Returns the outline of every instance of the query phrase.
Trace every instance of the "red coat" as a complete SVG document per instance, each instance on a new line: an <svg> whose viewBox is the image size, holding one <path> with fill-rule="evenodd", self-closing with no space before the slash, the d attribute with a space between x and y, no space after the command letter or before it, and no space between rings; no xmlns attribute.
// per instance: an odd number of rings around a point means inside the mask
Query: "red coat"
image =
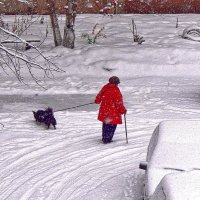
<svg viewBox="0 0 200 200"><path fill-rule="evenodd" d="M101 103L99 111L98 120L108 124L122 124L122 119L121 115L126 113L126 109L123 104L123 100L122 95L117 85L109 83L104 86L103 87L96 97L95 102L95 103L99 104Z"/></svg>

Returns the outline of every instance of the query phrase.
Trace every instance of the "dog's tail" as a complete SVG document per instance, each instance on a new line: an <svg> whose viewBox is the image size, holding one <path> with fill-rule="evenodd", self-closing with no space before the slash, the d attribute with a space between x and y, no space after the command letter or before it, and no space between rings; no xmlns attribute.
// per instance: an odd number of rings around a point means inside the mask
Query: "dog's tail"
<svg viewBox="0 0 200 200"><path fill-rule="evenodd" d="M37 112L33 111L32 111L35 119L36 114L36 113Z"/></svg>

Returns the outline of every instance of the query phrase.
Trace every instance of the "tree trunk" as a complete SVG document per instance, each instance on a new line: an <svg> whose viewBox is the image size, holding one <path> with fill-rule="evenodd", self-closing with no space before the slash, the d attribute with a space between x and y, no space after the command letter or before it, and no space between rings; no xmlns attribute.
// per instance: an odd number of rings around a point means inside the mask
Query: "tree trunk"
<svg viewBox="0 0 200 200"><path fill-rule="evenodd" d="M57 17L56 12L55 4L54 0L47 0L48 6L50 12L50 16L51 22L53 33L55 46L59 46L62 45L62 39L59 26Z"/></svg>
<svg viewBox="0 0 200 200"><path fill-rule="evenodd" d="M74 28L76 13L76 6L77 8L76 1L74 0L68 0L68 2L66 10L66 21L64 29L63 44L64 47L67 47L72 49L74 48L75 38L75 33Z"/></svg>
<svg viewBox="0 0 200 200"><path fill-rule="evenodd" d="M55 13L51 13L53 14L50 14L51 21L53 32L55 46L59 46L62 45L62 39L59 26L57 17Z"/></svg>

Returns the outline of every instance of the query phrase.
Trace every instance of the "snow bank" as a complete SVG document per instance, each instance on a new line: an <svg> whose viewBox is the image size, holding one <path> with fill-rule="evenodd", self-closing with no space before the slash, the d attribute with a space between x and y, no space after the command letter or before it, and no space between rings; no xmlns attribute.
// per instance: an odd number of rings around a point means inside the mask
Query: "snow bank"
<svg viewBox="0 0 200 200"><path fill-rule="evenodd" d="M145 44L141 46L124 46L115 48L107 46L98 46L86 47L82 49L74 50L74 55L70 57L66 56L69 51L61 47L57 48L57 51L54 52L53 56L60 56L60 59L58 61L59 66L65 66L64 68L68 74L77 75L77 74L81 75L87 73L87 75L91 75L99 77L104 76L113 75L117 75L121 77L151 76L195 76L200 75L199 64L199 56L200 52L195 50L167 48L156 48L150 47ZM60 53L61 51L67 53ZM67 66L64 64L67 63Z"/></svg>
<svg viewBox="0 0 200 200"><path fill-rule="evenodd" d="M62 69L67 73L56 74L55 76L85 76L106 77L114 75L122 77L151 76L200 76L200 71L199 67L200 61L200 56L199 43L194 41L186 40L181 37L183 31L188 24L197 26L197 22L192 19L198 19L198 15L125 15L117 15L112 18L106 16L85 14L87 15L77 15L75 30L76 34L75 49L69 49L62 47L54 47L52 31L50 28L48 37L40 47L46 56L53 58L53 61ZM41 24L37 21L30 28L31 35L28 33L23 36L24 38L31 37L41 37L46 34L47 25L50 27L50 21L48 16L44 16L45 20L45 24ZM86 38L80 38L83 33L91 34L93 27L97 22L100 27L104 27L104 33L107 38L98 38L96 44L87 44ZM141 46L133 42L133 36L130 27L133 18L137 26L138 34L143 36L145 41ZM63 27L65 22L60 15L59 20L60 27ZM174 27L178 16L180 22L178 28ZM6 20L10 23L12 16L5 16ZM39 77L45 74L36 72ZM28 53L34 53L29 49ZM38 62L43 62L38 60Z"/></svg>

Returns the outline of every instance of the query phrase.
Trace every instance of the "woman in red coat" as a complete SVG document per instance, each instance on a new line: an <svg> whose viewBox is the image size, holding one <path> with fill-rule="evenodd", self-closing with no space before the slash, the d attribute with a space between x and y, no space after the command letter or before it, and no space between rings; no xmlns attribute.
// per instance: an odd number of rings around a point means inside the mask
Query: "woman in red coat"
<svg viewBox="0 0 200 200"><path fill-rule="evenodd" d="M98 116L98 120L103 122L102 133L102 139L103 143L108 143L112 142L112 139L117 126L117 124L122 124L122 119L121 115L126 113L126 108L124 107L122 94L121 93L118 87L118 85L120 82L119 78L115 76L111 77L110 77L109 81L110 82L103 86L103 87L96 97L95 102L95 103L100 104L99 114Z"/></svg>

